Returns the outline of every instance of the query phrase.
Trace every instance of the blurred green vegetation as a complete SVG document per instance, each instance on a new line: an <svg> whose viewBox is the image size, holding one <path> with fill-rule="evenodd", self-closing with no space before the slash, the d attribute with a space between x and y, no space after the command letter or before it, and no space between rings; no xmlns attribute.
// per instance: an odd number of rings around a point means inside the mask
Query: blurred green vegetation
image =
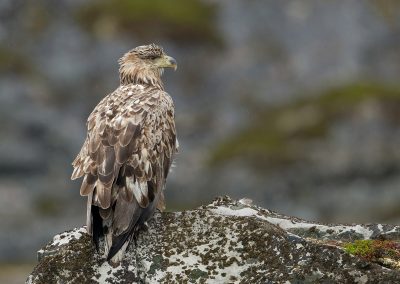
<svg viewBox="0 0 400 284"><path fill-rule="evenodd" d="M13 72L21 74L27 74L32 73L34 69L33 65L28 58L20 54L16 51L14 49L3 46L0 45L0 72Z"/></svg>
<svg viewBox="0 0 400 284"><path fill-rule="evenodd" d="M212 151L210 165L217 165L238 157L245 160L254 166L277 167L292 163L304 157L304 147L298 147L313 139L323 138L327 133L331 125L338 119L351 114L359 104L367 100L373 100L387 105L388 115L392 114L394 120L400 121L400 87L395 87L369 83L356 83L325 91L325 92L282 106L274 108L259 109L253 114L254 118L249 126L221 143Z"/></svg>
<svg viewBox="0 0 400 284"><path fill-rule="evenodd" d="M174 1L156 0L152 1L140 0L133 1L129 0L123 0L113 1L101 0L84 5L77 13L77 19L82 26L98 35L103 35L119 33L133 34L141 39L150 40L156 37L165 36L177 41L191 41L197 39L211 43L220 44L222 39L218 34L214 24L216 7L210 3L197 0L172 0Z"/></svg>
<svg viewBox="0 0 400 284"><path fill-rule="evenodd" d="M59 215L63 211L61 207L60 206L63 202L60 197L45 195L47 196L41 196L40 198L36 199L34 203L35 207L35 212L44 217L53 217Z"/></svg>
<svg viewBox="0 0 400 284"><path fill-rule="evenodd" d="M51 23L52 18L52 14L46 6L46 2L42 0L38 0L33 2L27 2L22 10L24 22L24 27L29 35L30 37L34 38L38 36L48 28Z"/></svg>
<svg viewBox="0 0 400 284"><path fill-rule="evenodd" d="M400 6L400 1L396 0L370 0L373 6L376 10L387 22L389 24L393 27L399 28L399 23L397 19L398 17L398 13Z"/></svg>

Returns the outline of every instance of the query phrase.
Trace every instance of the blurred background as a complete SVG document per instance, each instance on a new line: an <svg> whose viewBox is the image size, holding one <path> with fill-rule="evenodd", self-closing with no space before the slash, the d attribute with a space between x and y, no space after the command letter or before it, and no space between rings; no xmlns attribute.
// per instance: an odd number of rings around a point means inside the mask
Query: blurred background
<svg viewBox="0 0 400 284"><path fill-rule="evenodd" d="M169 179L166 194L168 210L182 210L208 203L217 195L229 195L235 198L247 197L253 199L255 204L284 213L307 219L325 222L376 222L399 223L400 219L400 1L314 1L308 0L286 1L214 1L210 0L98 1L2 0L0 7L0 283L17 283L23 281L32 269L36 259L36 251L57 233L84 224L86 201L79 196L80 181L70 182L71 163L80 149L86 134L85 120L98 101L119 86L117 60L126 51L136 46L153 42L162 45L168 54L176 58L179 66L177 72L167 71L164 76L165 87L175 100L177 129L181 145L175 168Z"/></svg>

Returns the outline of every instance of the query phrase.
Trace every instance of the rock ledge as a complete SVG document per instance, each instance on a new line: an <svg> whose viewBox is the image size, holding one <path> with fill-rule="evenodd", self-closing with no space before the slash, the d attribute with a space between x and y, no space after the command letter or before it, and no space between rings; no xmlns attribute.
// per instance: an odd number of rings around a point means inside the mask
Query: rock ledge
<svg viewBox="0 0 400 284"><path fill-rule="evenodd" d="M109 266L103 255L96 252L84 228L75 229L55 236L52 241L38 252L39 263L28 278L26 283L323 283L400 283L400 271L394 268L386 267L346 253L341 247L342 243L362 239L384 239L396 242L400 240L400 226L375 224L363 225L320 224L282 215L253 205L249 199L233 200L228 197L219 197L210 204L191 211L157 213L149 223L149 230L140 234L136 245L131 245L122 263L116 267Z"/></svg>

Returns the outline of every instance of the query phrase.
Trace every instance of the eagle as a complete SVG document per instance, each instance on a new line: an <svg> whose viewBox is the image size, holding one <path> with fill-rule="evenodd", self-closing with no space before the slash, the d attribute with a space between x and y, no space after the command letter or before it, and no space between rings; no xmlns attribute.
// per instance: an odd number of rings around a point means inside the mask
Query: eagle
<svg viewBox="0 0 400 284"><path fill-rule="evenodd" d="M146 227L146 223L153 215L156 209L165 210L164 191L167 177L178 147L174 117L174 106L172 98L165 90L161 78L164 68L177 68L176 60L164 53L162 47L151 44L136 47L123 55L119 60L120 86L101 100L87 119L87 136L79 153L73 163L72 180L84 177L79 191L81 196L87 196L87 232L91 234L95 246L99 251L99 239L105 237L105 252L108 261L117 262L121 261L129 242L136 237L139 231Z"/></svg>

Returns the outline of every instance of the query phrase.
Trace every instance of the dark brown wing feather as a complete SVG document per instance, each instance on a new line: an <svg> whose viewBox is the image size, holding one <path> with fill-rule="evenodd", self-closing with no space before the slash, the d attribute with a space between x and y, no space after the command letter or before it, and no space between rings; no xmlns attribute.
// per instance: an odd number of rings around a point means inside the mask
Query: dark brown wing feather
<svg viewBox="0 0 400 284"><path fill-rule="evenodd" d="M159 89L137 85L127 85L119 88L113 93L104 98L96 107L88 118L88 133L87 138L79 154L73 163L74 169L72 180L84 176L80 192L84 196L91 195L93 206L100 208L90 210L95 213L97 218L108 219L112 220L111 228L113 233L113 248L109 254L115 253L133 232L140 222L145 222L153 213L156 208L164 209L164 198L162 193L167 175L172 163L173 156L176 151L176 137L173 102L167 93ZM93 228L92 220L88 220L88 231L99 232L98 228Z"/></svg>

